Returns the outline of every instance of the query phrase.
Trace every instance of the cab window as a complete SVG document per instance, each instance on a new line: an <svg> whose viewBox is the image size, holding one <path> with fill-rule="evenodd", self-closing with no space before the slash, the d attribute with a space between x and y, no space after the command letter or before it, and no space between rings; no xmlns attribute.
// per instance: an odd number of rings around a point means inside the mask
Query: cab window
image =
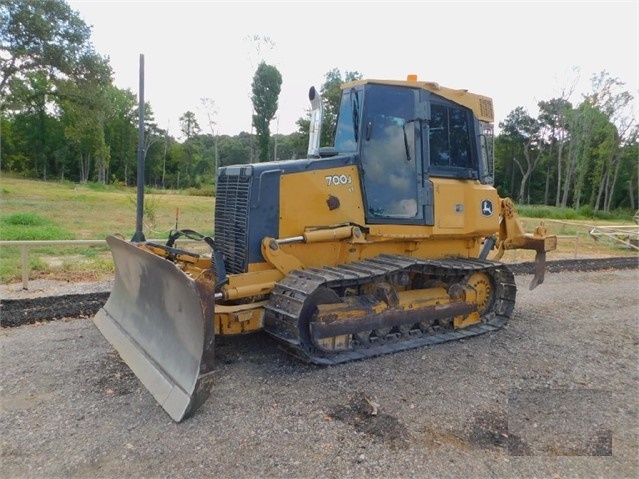
<svg viewBox="0 0 639 479"><path fill-rule="evenodd" d="M431 118L429 126L430 160L431 166L473 168L470 149L470 134L469 117L466 110L437 104L431 104Z"/></svg>
<svg viewBox="0 0 639 479"><path fill-rule="evenodd" d="M418 217L416 160L415 155L415 134L416 122L414 121L415 93L411 90L388 87L379 87L371 86L366 92L366 113L362 129L361 154L363 181L367 204L367 215L369 220L404 218L409 219Z"/></svg>

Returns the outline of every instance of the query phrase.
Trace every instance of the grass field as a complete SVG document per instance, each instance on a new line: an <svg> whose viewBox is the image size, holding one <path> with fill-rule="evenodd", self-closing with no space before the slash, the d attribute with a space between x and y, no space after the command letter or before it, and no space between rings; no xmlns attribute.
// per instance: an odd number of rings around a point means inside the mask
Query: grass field
<svg viewBox="0 0 639 479"><path fill-rule="evenodd" d="M0 180L0 240L104 239L109 234L121 233L125 238L131 238L135 232L136 208L136 192L134 188L26 180L3 176ZM195 196L173 192L150 191L145 194L145 210L144 233L147 239L166 238L170 230L177 226L196 230L205 234L213 234L214 197L206 196ZM77 247L46 246L29 248L30 279L39 278L74 280L104 279L113 275L113 264L107 246ZM596 241L588 234L592 226L600 226L623 223L634 225L630 217L626 220L548 219L543 220L550 232L560 236L558 250L549 254L549 259L573 257L614 256L637 253L606 237ZM0 250L0 282L4 283L21 280L21 253L19 247L3 246ZM503 261L527 261L534 259L534 252L520 251L507 251ZM521 218L526 228L531 232L541 219Z"/></svg>
<svg viewBox="0 0 639 479"><path fill-rule="evenodd" d="M78 185L67 183L35 181L3 177L0 182L0 240L104 239L107 235L119 233L128 238L132 238L136 228L136 188L116 187L101 187L97 185ZM213 234L214 201L212 197L183 195L173 192L152 192L145 194L145 209L144 232L147 239L167 238L169 232L177 223L179 227L194 229L205 234ZM113 264L107 247L56 247L31 247L29 253L30 278L43 277L73 279L99 279L113 274ZM6 282L21 278L19 247L0 247L0 282Z"/></svg>

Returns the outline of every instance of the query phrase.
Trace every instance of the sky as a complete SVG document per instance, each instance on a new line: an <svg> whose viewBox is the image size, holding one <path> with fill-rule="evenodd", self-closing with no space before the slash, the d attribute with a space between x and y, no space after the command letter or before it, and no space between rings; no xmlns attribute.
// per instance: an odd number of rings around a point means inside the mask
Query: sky
<svg viewBox="0 0 639 479"><path fill-rule="evenodd" d="M180 138L179 117L189 110L195 113L203 133L211 132L202 98L214 101L213 120L215 133L232 135L251 130L251 81L260 60L277 67L283 79L278 112L271 125L271 133L289 134L297 130L296 121L309 110L308 89L312 86L321 87L329 70L360 72L364 78L404 80L408 74L452 88L461 88L493 98L497 125L514 109L522 105L533 117L537 114L537 103L573 91L570 99L576 104L591 88L591 77L603 71L624 82L628 91L639 99L639 0L627 1L426 1L268 1L216 1L66 0L92 29L91 40L97 52L110 58L116 86L139 93L140 54L144 56L144 97L151 105L157 125ZM253 41L256 36L270 39L270 43Z"/></svg>

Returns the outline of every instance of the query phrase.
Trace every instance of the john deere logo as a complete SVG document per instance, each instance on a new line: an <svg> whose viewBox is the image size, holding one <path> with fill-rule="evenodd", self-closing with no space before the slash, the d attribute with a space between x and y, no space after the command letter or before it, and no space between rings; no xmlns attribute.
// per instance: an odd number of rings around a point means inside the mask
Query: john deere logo
<svg viewBox="0 0 639 479"><path fill-rule="evenodd" d="M481 212L483 216L489 217L493 215L493 205L492 201L488 200L482 200L481 205Z"/></svg>

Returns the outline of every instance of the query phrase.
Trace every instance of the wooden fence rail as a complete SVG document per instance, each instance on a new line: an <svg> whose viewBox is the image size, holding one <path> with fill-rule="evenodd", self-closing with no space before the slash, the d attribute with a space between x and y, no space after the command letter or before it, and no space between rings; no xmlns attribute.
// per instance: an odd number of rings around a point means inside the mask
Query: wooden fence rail
<svg viewBox="0 0 639 479"><path fill-rule="evenodd" d="M27 241L10 240L6 241L0 241L0 247L7 247L11 246L20 248L21 252L21 272L23 289L28 291L28 283L30 270L28 261L29 249L33 247L50 246L106 246L106 240L53 240L45 241L33 240ZM178 243L193 243L198 242L197 240L181 239ZM154 242L163 243L167 240L147 240Z"/></svg>

